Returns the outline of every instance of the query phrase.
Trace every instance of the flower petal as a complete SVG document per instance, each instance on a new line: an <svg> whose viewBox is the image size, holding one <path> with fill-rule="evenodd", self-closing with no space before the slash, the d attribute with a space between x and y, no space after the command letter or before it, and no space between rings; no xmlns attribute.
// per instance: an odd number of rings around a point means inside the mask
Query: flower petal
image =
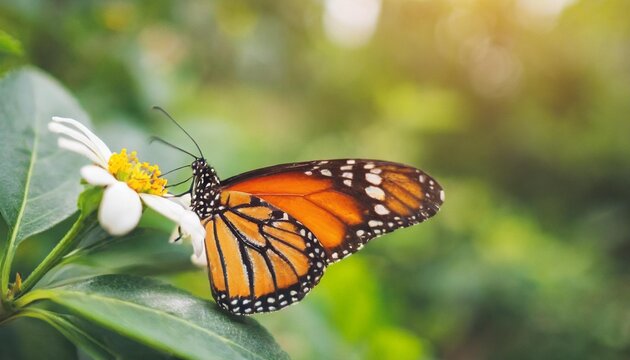
<svg viewBox="0 0 630 360"><path fill-rule="evenodd" d="M140 197L145 204L169 219L177 223L182 238L190 238L194 249L195 256L202 256L205 252L205 247L204 243L205 237L205 229L196 213L187 210L179 204L167 198L149 194L141 193Z"/></svg>
<svg viewBox="0 0 630 360"><path fill-rule="evenodd" d="M171 200L181 205L186 209L190 209L191 199L191 193L187 193L183 195L178 197L170 197L170 201Z"/></svg>
<svg viewBox="0 0 630 360"><path fill-rule="evenodd" d="M80 171L82 176L88 183L92 185L103 186L111 185L117 182L116 178L107 171L101 167L94 165L88 165L83 167L82 167Z"/></svg>
<svg viewBox="0 0 630 360"><path fill-rule="evenodd" d="M146 205L174 222L179 223L180 219L182 215L185 210L182 206L166 198L155 195L143 193L138 194L142 200Z"/></svg>
<svg viewBox="0 0 630 360"><path fill-rule="evenodd" d="M192 254L191 257L191 262L196 266L206 268L208 265L207 259L204 253L200 256L195 255L197 254Z"/></svg>
<svg viewBox="0 0 630 360"><path fill-rule="evenodd" d="M48 124L48 128L51 132L68 136L72 140L78 142L82 144L94 154L100 161L97 163L105 168L109 158L103 158L95 144L89 139L84 135L78 131L71 128L65 125L55 122L51 122Z"/></svg>
<svg viewBox="0 0 630 360"><path fill-rule="evenodd" d="M180 220L179 223L181 230L182 236L185 237L190 238L192 243L195 255L199 257L205 254L205 239L206 233L205 229L196 213L189 211L184 211Z"/></svg>
<svg viewBox="0 0 630 360"><path fill-rule="evenodd" d="M122 182L116 182L106 188L99 209L98 218L101 225L106 231L112 235L123 235L131 231L139 222L142 212L142 204L137 193L128 187L126 183Z"/></svg>
<svg viewBox="0 0 630 360"><path fill-rule="evenodd" d="M99 165L103 165L103 161L101 158L97 157L95 153L89 149L83 144L76 141L71 140L64 138L58 138L58 147L77 153L86 157L95 163ZM106 162L104 166L107 166Z"/></svg>
<svg viewBox="0 0 630 360"><path fill-rule="evenodd" d="M97 136L84 125L78 121L68 118L57 117L53 117L52 120L59 123L64 123L72 125L84 134L88 138L93 142L97 150L98 150L99 156L105 159L109 159L112 153L105 143Z"/></svg>

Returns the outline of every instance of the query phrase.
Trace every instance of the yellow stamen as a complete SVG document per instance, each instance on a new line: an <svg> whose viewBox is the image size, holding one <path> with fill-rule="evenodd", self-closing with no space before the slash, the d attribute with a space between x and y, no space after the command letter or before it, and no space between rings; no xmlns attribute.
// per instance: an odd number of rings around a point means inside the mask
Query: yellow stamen
<svg viewBox="0 0 630 360"><path fill-rule="evenodd" d="M139 162L136 151L127 154L127 149L122 149L120 153L114 153L110 158L108 164L108 170L117 180L126 182L130 188L139 193L147 193L157 195L164 195L167 191L165 187L167 183L166 179L160 178L161 172L158 165L152 165L146 162Z"/></svg>

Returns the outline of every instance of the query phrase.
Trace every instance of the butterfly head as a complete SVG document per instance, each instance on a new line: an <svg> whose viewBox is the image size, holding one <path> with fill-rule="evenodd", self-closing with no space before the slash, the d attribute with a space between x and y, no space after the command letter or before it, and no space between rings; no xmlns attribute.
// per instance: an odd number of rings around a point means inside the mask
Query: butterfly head
<svg viewBox="0 0 630 360"><path fill-rule="evenodd" d="M218 203L220 196L220 180L218 177L214 168L208 164L204 158L197 158L191 165L193 176L193 182L191 192L191 206L200 218L205 218L211 215L213 210Z"/></svg>

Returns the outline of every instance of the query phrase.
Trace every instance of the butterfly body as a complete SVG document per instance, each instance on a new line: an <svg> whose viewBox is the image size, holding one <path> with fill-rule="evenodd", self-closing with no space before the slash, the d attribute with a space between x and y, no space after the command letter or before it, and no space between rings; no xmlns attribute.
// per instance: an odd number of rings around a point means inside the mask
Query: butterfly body
<svg viewBox="0 0 630 360"><path fill-rule="evenodd" d="M206 253L213 296L221 307L235 314L248 314L278 310L302 299L319 281L327 266L355 252L371 239L400 228L421 222L436 214L444 198L444 192L437 182L419 169L400 164L382 161L353 159L327 160L285 164L255 170L221 181L212 167L203 159L197 159L193 164L192 208L198 214L206 228Z"/></svg>
<svg viewBox="0 0 630 360"><path fill-rule="evenodd" d="M193 162L191 166L193 174L193 181L191 191L191 207L197 214L202 219L212 215L212 212L216 210L220 195L220 180L216 173L215 169L209 165L205 159L198 159Z"/></svg>

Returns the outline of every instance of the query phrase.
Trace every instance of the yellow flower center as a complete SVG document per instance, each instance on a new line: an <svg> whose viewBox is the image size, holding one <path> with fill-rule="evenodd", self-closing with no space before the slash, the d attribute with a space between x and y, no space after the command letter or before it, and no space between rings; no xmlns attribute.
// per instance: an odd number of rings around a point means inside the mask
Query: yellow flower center
<svg viewBox="0 0 630 360"><path fill-rule="evenodd" d="M167 180L158 176L162 175L158 165L152 165L146 162L139 162L136 151L131 152L131 154L127 154L127 150L123 148L120 153L113 153L108 162L108 170L117 180L126 182L129 187L139 193L145 193L157 195L163 195L167 193L166 187Z"/></svg>

